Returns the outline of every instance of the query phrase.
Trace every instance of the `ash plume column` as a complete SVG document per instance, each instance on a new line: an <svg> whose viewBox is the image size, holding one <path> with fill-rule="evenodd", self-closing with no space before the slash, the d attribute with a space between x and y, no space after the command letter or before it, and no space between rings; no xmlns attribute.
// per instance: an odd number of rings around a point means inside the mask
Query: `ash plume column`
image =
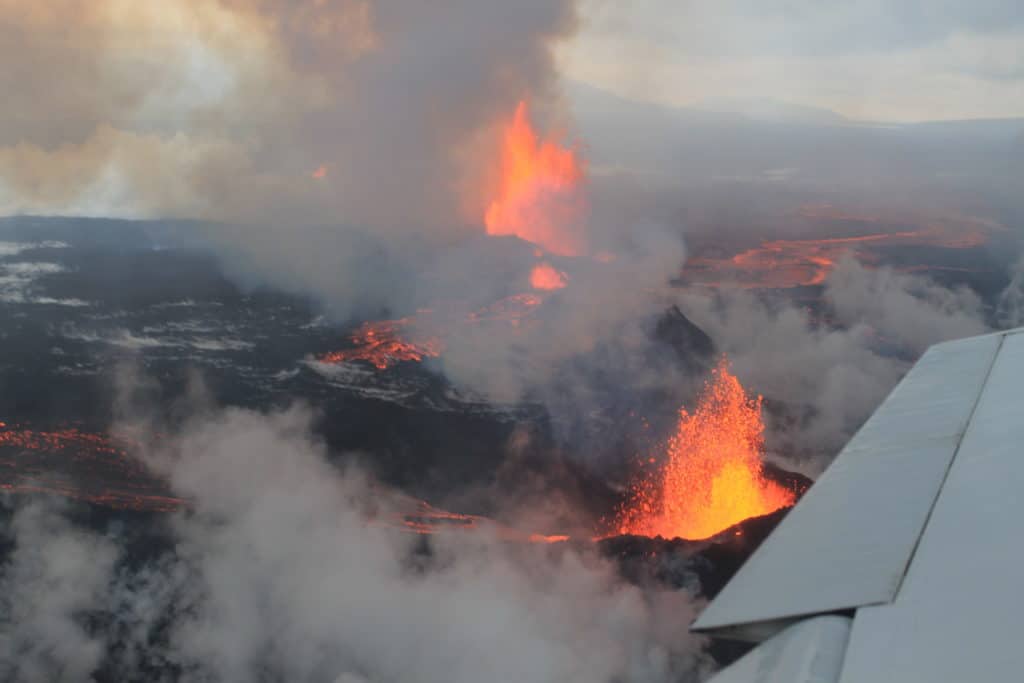
<svg viewBox="0 0 1024 683"><path fill-rule="evenodd" d="M20 93L0 115L0 180L6 188L6 210L79 212L102 200L126 213L236 220L282 219L291 224L344 222L377 230L420 231L458 228L466 185L478 176L473 139L526 97L549 96L554 76L552 44L575 29L573 2L540 0L511 3L452 0L428 5L407 0L337 0L332 2L264 0L183 0L141 5L120 0L66 0L43 4L1 0L0 17L4 91Z"/></svg>
<svg viewBox="0 0 1024 683"><path fill-rule="evenodd" d="M471 311L513 293L519 255L513 249L484 244L485 217L499 182L502 127L526 100L532 118L557 120L558 96L553 47L577 28L575 4L567 0L454 0L426 5L412 0L293 2L273 0L175 0L157 5L110 1L67 0L44 7L0 0L0 31L5 67L0 86L28 95L0 113L0 209L7 212L108 214L213 219L208 235L237 277L316 297L335 319L401 317L469 292ZM562 303L523 341L498 328L463 338L446 353L445 372L457 383L490 397L517 400L569 356L592 349L608 332L623 333L621 321L651 307L644 290L661 290L683 260L680 237L629 225L606 226L595 215L584 228L621 257L615 264L568 277L578 290L561 292ZM38 111L62 112L60 116L38 117ZM77 26L69 43L64 27ZM530 255L526 273L539 262Z"/></svg>

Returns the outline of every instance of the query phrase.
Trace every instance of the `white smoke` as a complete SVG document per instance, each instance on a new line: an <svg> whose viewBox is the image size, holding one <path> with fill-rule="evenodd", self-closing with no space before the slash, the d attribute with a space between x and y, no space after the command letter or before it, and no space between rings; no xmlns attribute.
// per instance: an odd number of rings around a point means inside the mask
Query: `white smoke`
<svg viewBox="0 0 1024 683"><path fill-rule="evenodd" d="M485 534L435 536L428 554L414 552L420 539L370 521L388 518L388 492L370 486L356 471L341 472L326 462L324 445L311 436L308 411L297 408L269 414L227 408L189 420L183 431L148 454L148 461L167 475L175 492L191 501L192 510L174 515L170 527L173 549L139 567L118 563L115 539L81 531L36 504L16 514L11 533L17 548L2 572L6 608L0 614L0 645L8 679L29 681L84 680L94 673L107 642L117 644L104 670L121 679L144 676L146 671L177 671L182 680L238 682L255 680L474 683L478 681L688 681L709 670L698 638L686 634L697 605L687 592L625 585L611 562L584 548L509 545ZM102 609L115 615L105 627L89 626L81 612Z"/></svg>
<svg viewBox="0 0 1024 683"><path fill-rule="evenodd" d="M15 512L7 533L17 544L0 573L0 679L29 681L86 680L103 657L105 642L84 630L80 620L82 612L103 608L116 557L116 549L108 539L73 528L56 510L36 500Z"/></svg>
<svg viewBox="0 0 1024 683"><path fill-rule="evenodd" d="M680 297L683 310L716 341L747 388L785 406L781 415L768 408L769 446L779 454L790 457L790 464L814 474L821 471L890 391L925 348L937 342L987 332L986 312L979 298L967 289L948 289L923 276L895 272L889 268L867 269L849 257L840 261L826 282L824 298L832 317L827 324L814 318L809 311L785 299L769 299L746 290L724 288L711 292L690 291Z"/></svg>
<svg viewBox="0 0 1024 683"><path fill-rule="evenodd" d="M995 315L997 325L1004 329L1015 328L1024 325L1024 257L1015 262L1010 269L1010 281L1000 294L997 303Z"/></svg>
<svg viewBox="0 0 1024 683"><path fill-rule="evenodd" d="M62 0L61 11L0 2L0 55L9 66L0 79L8 91L31 94L0 113L0 183L14 199L0 211L121 214L209 219L207 235L235 277L314 297L336 321L406 314L456 302L464 314L529 289L534 249L514 240L484 240L483 220L501 164L501 130L521 100L529 101L534 125L542 134L569 129L560 99L553 49L576 30L574 0L516 2L453 0L429 7L411 0L364 1L175 0L150 9L117 0ZM569 270L570 289L555 297L531 325L512 334L508 325L461 330L448 343L443 370L460 387L503 402L550 390L550 379L603 341L615 338L635 347L629 321L656 313L658 296L684 260L680 235L638 220L610 220L602 208L586 225L591 254L606 250L619 256L615 263L599 268L585 258L558 266ZM589 391L585 377L570 385L578 397ZM79 27L71 36L63 30L68 21ZM37 116L39 111L61 111L60 117ZM623 371L621 381L644 373Z"/></svg>
<svg viewBox="0 0 1024 683"><path fill-rule="evenodd" d="M965 286L947 288L925 277L898 272L890 268L867 269L850 256L840 260L828 278L825 297L836 313L839 323L846 325L867 324L883 339L917 355L933 344L945 340L982 334L990 330L985 321L986 312L980 297Z"/></svg>

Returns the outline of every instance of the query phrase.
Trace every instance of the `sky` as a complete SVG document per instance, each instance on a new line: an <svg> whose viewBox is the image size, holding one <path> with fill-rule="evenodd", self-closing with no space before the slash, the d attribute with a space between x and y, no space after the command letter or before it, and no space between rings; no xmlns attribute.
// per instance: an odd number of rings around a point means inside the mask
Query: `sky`
<svg viewBox="0 0 1024 683"><path fill-rule="evenodd" d="M626 3L609 0L583 0L579 33L560 48L559 63L562 75L634 99L676 105L734 109L738 101L769 99L800 105L828 109L853 119L880 121L912 121L1015 117L1024 115L1024 5L1017 0L791 0L776 3L756 0L636 0Z"/></svg>
<svg viewBox="0 0 1024 683"><path fill-rule="evenodd" d="M429 6L405 0L169 0L157 4L115 0L0 1L0 90L8 96L0 112L0 214L35 213L327 222L338 218L391 231L429 224L438 231L477 225L491 188L497 134L520 100L529 100L543 128L560 128L559 96L581 82L635 100L724 111L781 111L772 103L824 109L852 119L887 122L1024 116L1024 10L1018 0L846 1L642 0L626 3L603 0L448 0ZM581 122L587 103L570 96L568 112Z"/></svg>

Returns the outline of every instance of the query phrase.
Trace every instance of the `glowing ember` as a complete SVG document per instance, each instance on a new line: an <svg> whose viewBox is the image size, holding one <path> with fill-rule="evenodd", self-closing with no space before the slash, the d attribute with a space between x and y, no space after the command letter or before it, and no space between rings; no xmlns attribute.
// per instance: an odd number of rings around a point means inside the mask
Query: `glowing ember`
<svg viewBox="0 0 1024 683"><path fill-rule="evenodd" d="M761 415L761 398L750 399L724 359L714 371L712 381L706 386L693 415L681 409L677 431L668 443L668 459L661 470L644 479L633 487L631 501L620 511L617 533L696 539L707 538L748 518L767 514L794 503L794 493L762 476L761 455L764 427Z"/></svg>
<svg viewBox="0 0 1024 683"><path fill-rule="evenodd" d="M313 179L322 180L328 176L329 172L328 166L324 164L325 165L321 165L310 174Z"/></svg>
<svg viewBox="0 0 1024 683"><path fill-rule="evenodd" d="M567 277L563 272L559 271L545 261L532 268L530 279L531 286L535 289L540 290L554 290L564 288L567 283Z"/></svg>
<svg viewBox="0 0 1024 683"><path fill-rule="evenodd" d="M583 165L573 152L551 141L542 141L531 126L526 103L520 101L512 121L505 127L498 193L485 212L485 225L490 235L514 235L538 245L555 254L568 256L580 254L584 250L582 227L584 205L580 188L584 175Z"/></svg>

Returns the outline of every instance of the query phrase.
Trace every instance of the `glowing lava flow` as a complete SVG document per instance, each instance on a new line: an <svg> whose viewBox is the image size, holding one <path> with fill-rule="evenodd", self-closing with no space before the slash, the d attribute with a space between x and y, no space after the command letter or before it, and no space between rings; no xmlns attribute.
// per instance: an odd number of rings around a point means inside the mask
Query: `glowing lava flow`
<svg viewBox="0 0 1024 683"><path fill-rule="evenodd" d="M807 239L784 239L763 241L759 246L745 249L726 258L703 256L691 258L686 265L687 276L695 282L713 286L728 283L743 287L778 289L822 285L839 260L848 253L867 266L886 263L885 250L909 247L928 247L953 250L974 248L985 244L991 235L1003 228L997 224L970 217L884 217L850 215L825 206L804 208L800 215L821 225L822 229L852 223L858 227L858 234ZM939 263L903 265L893 261L895 269L909 271L950 270ZM884 225L910 227L886 232L880 230Z"/></svg>
<svg viewBox="0 0 1024 683"><path fill-rule="evenodd" d="M441 340L428 338L417 341L412 341L404 337L403 330L411 326L413 321L410 317L397 320L387 320L363 323L349 338L354 347L325 354L318 359L325 363L338 363L358 361L368 362L381 371L401 362L410 361L418 362L428 357L436 357L440 355L442 348Z"/></svg>
<svg viewBox="0 0 1024 683"><path fill-rule="evenodd" d="M531 286L535 289L540 290L555 290L564 288L567 283L566 275L546 262L542 262L533 268L531 272L530 279Z"/></svg>
<svg viewBox="0 0 1024 683"><path fill-rule="evenodd" d="M681 410L677 430L668 442L668 460L660 471L633 486L631 499L622 509L617 520L617 533L697 540L709 537L745 519L770 513L794 502L794 493L763 476L761 458L764 426L761 415L761 398L750 399L724 359L713 372L712 381L707 385L693 414Z"/></svg>
<svg viewBox="0 0 1024 683"><path fill-rule="evenodd" d="M535 293L511 295L479 310L443 313L425 310L406 318L365 323L348 338L352 347L322 354L317 361L332 364L359 361L369 363L379 370L385 370L403 362L416 362L441 355L449 338L470 324L501 322L518 329L528 317L531 310L541 303L540 293L565 288L569 276L543 259L544 251L561 256L577 256L584 251L584 204L581 186L584 178L583 165L573 151L548 140L542 140L531 126L526 102L520 102L511 121L505 126L500 164L500 179L495 196L489 204L484 218L488 234L515 236L534 244L538 263L530 270L529 283ZM327 166L313 173L318 179L328 174Z"/></svg>
<svg viewBox="0 0 1024 683"><path fill-rule="evenodd" d="M390 528L422 535L430 535L449 532L487 532L504 541L552 544L570 540L568 535L549 535L523 531L486 517L451 512L437 508L424 501L415 499L397 494L395 498L399 509L384 515L375 515L371 517L371 522Z"/></svg>
<svg viewBox="0 0 1024 683"><path fill-rule="evenodd" d="M500 181L496 196L486 210L485 221L488 235L513 235L542 247L553 254L568 256L580 254L584 250L583 227L584 203L581 188L584 172L583 165L572 150L561 147L554 142L541 139L531 126L526 102L520 102L510 123L505 127L500 170Z"/></svg>
<svg viewBox="0 0 1024 683"><path fill-rule="evenodd" d="M448 339L467 330L470 325L491 324L506 325L514 330L529 323L531 314L542 302L541 294L524 293L505 297L488 306L469 312L444 314L428 309L421 310L416 315L400 319L368 322L359 327L349 338L352 347L320 355L317 360L322 363L333 364L360 361L369 363L379 370L385 370L402 362L419 362L429 357L438 357L443 353Z"/></svg>
<svg viewBox="0 0 1024 683"><path fill-rule="evenodd" d="M112 438L104 434L86 432L74 427L45 431L27 428L23 425L0 422L0 491L16 493L51 493L111 508L147 511L172 511L182 506L184 501L170 494L165 484L153 476L142 463L129 452L137 446L127 435Z"/></svg>

